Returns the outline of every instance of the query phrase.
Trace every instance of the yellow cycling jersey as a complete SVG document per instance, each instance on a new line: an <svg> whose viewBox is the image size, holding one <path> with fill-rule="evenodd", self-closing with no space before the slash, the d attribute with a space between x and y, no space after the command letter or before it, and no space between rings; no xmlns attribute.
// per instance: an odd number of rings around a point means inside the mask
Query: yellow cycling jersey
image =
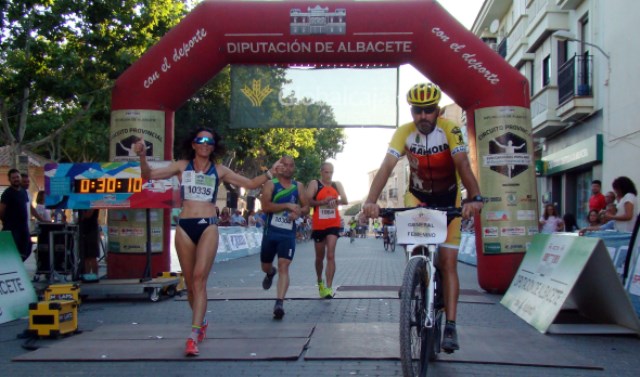
<svg viewBox="0 0 640 377"><path fill-rule="evenodd" d="M455 185L458 180L452 156L461 152L467 152L468 148L463 139L460 127L454 123L443 118L438 118L436 128L428 135L422 134L412 122L403 125L396 130L389 144L388 153L398 158L406 155L409 161L410 169L410 190L425 193L431 193L422 183L426 181L443 181Z"/></svg>

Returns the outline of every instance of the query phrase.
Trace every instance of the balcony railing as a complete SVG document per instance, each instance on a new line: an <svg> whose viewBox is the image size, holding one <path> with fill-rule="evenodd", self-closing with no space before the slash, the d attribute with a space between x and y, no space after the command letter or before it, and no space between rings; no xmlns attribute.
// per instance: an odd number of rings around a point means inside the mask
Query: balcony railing
<svg viewBox="0 0 640 377"><path fill-rule="evenodd" d="M592 85L593 81L592 64L592 55L576 55L560 66L558 73L558 103L561 105L567 101L575 97L592 96Z"/></svg>

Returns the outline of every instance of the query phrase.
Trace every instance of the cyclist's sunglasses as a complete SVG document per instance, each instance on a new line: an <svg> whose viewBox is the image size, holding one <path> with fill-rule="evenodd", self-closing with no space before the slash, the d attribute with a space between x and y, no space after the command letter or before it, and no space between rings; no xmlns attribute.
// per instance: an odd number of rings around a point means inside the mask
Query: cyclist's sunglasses
<svg viewBox="0 0 640 377"><path fill-rule="evenodd" d="M417 114L423 113L427 114L431 114L435 112L438 108L437 106L423 107L416 106L412 106L411 109L412 113Z"/></svg>
<svg viewBox="0 0 640 377"><path fill-rule="evenodd" d="M207 137L197 137L195 138L194 138L193 142L197 144L204 144L211 145L211 146L215 145L215 141L213 138Z"/></svg>

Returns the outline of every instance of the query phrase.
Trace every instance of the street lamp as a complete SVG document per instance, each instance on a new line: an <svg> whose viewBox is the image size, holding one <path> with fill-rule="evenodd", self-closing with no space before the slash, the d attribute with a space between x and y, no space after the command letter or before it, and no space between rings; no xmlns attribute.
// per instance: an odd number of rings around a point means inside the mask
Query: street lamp
<svg viewBox="0 0 640 377"><path fill-rule="evenodd" d="M554 38L560 41L572 41L581 43L585 45L590 46L594 48L600 52L607 60L607 76L605 82L605 86L608 86L611 69L610 55L605 52L601 47L595 44L587 42L583 40L579 39L572 33L566 30L559 30L553 33L553 38Z"/></svg>
<svg viewBox="0 0 640 377"><path fill-rule="evenodd" d="M564 30L559 30L553 33L554 38L560 41L575 41L593 47L599 51L610 61L610 56L600 47L597 45L578 39L571 32Z"/></svg>

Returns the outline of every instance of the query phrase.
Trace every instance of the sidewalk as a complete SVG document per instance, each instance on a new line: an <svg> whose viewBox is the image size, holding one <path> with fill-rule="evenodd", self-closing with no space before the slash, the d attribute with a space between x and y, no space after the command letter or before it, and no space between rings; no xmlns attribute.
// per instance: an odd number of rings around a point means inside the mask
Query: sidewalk
<svg viewBox="0 0 640 377"><path fill-rule="evenodd" d="M180 360L114 362L108 361L86 362L11 362L12 358L27 353L21 346L25 340L15 338L27 327L27 319L0 325L0 366L3 376L188 376L200 374L210 376L395 376L402 375L399 360L305 360L306 351L295 361L204 361L196 359ZM485 294L494 304L459 303L458 322L461 327L481 327L508 330L532 341L552 338L566 349L580 354L604 369L600 370L472 363L435 362L430 369L430 376L624 376L637 376L640 369L640 341L635 337L607 336L542 335L499 304L500 296ZM143 297L136 299L83 302L79 310L79 329L87 333L102 326L137 323L174 326L184 324L186 334L189 328L190 316L186 301L175 298L166 298L155 304ZM381 240L371 239L358 239L351 245L348 238L339 240L337 255L337 271L334 286L399 286L401 282L405 258L400 248L394 253L384 252ZM342 324L355 327L366 323L389 324L394 326L398 323L399 299L342 299L326 300L312 299L308 300L286 300L285 305L286 314L283 321L289 323ZM212 324L238 326L245 324L272 324L273 300L209 300L207 317ZM260 270L258 255L215 264L209 279L209 287L225 288L259 287L264 275ZM299 243L291 269L291 287L313 286L315 282L313 243ZM475 267L459 264L461 286L462 290L480 290L477 284ZM484 343L509 342L510 339L479 339L467 336L460 339L462 348ZM37 340L36 346L49 346L65 340Z"/></svg>

